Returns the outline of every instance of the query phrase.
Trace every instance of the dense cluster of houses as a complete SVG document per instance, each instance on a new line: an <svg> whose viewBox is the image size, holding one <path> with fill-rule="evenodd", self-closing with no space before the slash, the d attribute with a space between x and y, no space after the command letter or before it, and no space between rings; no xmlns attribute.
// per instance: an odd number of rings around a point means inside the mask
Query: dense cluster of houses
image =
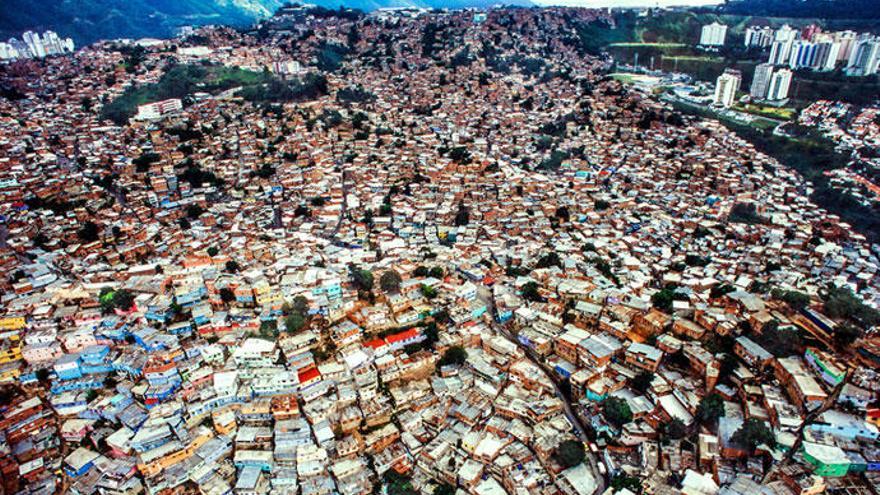
<svg viewBox="0 0 880 495"><path fill-rule="evenodd" d="M875 334L880 249L808 200L809 184L717 123L682 119L656 99L602 75L608 63L580 52L571 26L596 19L598 12L580 9L502 9L474 12L380 11L369 16L288 6L283 15L251 33L208 27L180 39L96 44L67 57L5 65L1 78L28 98L0 101L0 392L0 475L5 493L297 494L437 493L590 495L594 493L798 494L867 489L877 483L880 343ZM120 126L99 118L101 107L136 87L158 82L174 62L296 77L311 72L327 77L322 94L290 102L253 103L232 90L197 92Z"/></svg>

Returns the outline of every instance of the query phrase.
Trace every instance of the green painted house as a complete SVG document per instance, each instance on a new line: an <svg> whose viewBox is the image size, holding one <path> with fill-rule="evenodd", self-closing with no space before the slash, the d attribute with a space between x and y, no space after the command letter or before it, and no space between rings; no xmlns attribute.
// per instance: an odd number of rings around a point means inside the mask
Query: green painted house
<svg viewBox="0 0 880 495"><path fill-rule="evenodd" d="M814 466L816 475L831 477L841 477L846 475L850 468L850 460L844 451L837 446L827 445L804 441L802 451L805 460Z"/></svg>

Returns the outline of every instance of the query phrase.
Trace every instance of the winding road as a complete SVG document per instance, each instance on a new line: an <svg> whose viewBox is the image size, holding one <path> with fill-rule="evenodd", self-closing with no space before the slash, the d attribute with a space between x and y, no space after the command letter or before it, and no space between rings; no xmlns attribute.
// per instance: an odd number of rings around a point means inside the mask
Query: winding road
<svg viewBox="0 0 880 495"><path fill-rule="evenodd" d="M570 400L561 392L560 381L556 375L530 348L526 346L503 326L497 323L497 307L492 289L481 284L478 288L478 297L489 306L491 314L491 325L494 330L521 349L529 360L546 374L553 385L556 396L562 401L565 414L574 428L577 438L587 446L589 442L584 425L575 412ZM597 456L589 448L585 448L585 459L590 464L594 478L597 484L596 494L604 493L606 485L606 480L604 476L599 470Z"/></svg>

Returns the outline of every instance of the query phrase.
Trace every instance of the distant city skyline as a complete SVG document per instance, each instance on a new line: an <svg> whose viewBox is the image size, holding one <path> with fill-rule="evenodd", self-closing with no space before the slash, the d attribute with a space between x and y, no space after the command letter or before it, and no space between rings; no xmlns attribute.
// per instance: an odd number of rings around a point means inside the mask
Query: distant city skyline
<svg viewBox="0 0 880 495"><path fill-rule="evenodd" d="M560 6L594 8L615 8L664 7L675 7L679 6L688 7L718 5L724 2L721 0L532 0L535 5L542 6Z"/></svg>

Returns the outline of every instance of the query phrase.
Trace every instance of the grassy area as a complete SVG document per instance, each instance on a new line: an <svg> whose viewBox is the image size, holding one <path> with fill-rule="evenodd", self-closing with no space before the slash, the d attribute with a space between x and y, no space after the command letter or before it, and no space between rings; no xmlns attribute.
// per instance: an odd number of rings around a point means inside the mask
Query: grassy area
<svg viewBox="0 0 880 495"><path fill-rule="evenodd" d="M653 48L663 48L667 49L672 48L684 48L690 46L684 43L660 43L638 42L623 42L619 43L613 43L608 45L609 47L628 48L636 48L640 47Z"/></svg>
<svg viewBox="0 0 880 495"><path fill-rule="evenodd" d="M608 76L618 81L628 84L634 82L634 78L632 74L622 73L613 73Z"/></svg>
<svg viewBox="0 0 880 495"><path fill-rule="evenodd" d="M746 104L744 105L736 105L735 109L749 114L780 120L792 120L796 114L796 110L791 108L767 106L752 104Z"/></svg>
<svg viewBox="0 0 880 495"><path fill-rule="evenodd" d="M726 61L720 57L700 55L684 55L682 56L676 56L664 57L664 59L674 62L683 61L705 62L708 63L720 63Z"/></svg>
<svg viewBox="0 0 880 495"><path fill-rule="evenodd" d="M676 100L672 103L675 108L689 114L696 115L721 121L727 123L755 128L761 131L768 131L773 129L779 124L776 121L757 116L749 117L745 117L748 121L737 119L728 115L724 115L706 107Z"/></svg>

